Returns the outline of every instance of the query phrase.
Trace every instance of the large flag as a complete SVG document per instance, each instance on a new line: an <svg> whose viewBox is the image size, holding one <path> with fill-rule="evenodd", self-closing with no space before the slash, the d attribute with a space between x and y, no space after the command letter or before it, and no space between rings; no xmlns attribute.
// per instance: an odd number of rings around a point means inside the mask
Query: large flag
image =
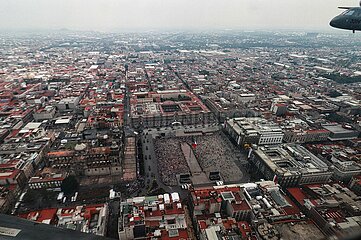
<svg viewBox="0 0 361 240"><path fill-rule="evenodd" d="M192 138L192 148L195 149L196 149L197 145L196 139L193 137Z"/></svg>

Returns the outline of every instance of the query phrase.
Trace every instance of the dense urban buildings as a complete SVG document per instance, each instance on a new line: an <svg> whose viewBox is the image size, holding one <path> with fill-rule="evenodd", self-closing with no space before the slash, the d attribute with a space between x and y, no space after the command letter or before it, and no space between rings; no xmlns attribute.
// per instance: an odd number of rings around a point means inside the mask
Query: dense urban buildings
<svg viewBox="0 0 361 240"><path fill-rule="evenodd" d="M360 229L361 224L360 217L360 203L357 195L348 188L337 183L333 184L323 184L305 185L301 187L289 188L287 190L298 205L319 227L327 236L332 236L343 237L357 233Z"/></svg>
<svg viewBox="0 0 361 240"><path fill-rule="evenodd" d="M171 194L167 193L163 195L143 197L128 199L120 204L119 233L119 239L123 240L160 238L163 239L192 239L191 231L188 227L191 225L190 218L187 211L180 201L179 194L175 192Z"/></svg>
<svg viewBox="0 0 361 240"><path fill-rule="evenodd" d="M0 213L0 227L23 229L17 235L22 238L28 229L28 221L38 229L59 229L67 240L72 233L91 238L184 240L245 239L331 239L347 237L360 232L361 156L361 87L360 42L357 36L300 32L249 32L228 30L216 32L186 32L108 33L67 31L32 34L0 33ZM11 215L22 218L17 223Z"/></svg>
<svg viewBox="0 0 361 240"><path fill-rule="evenodd" d="M256 147L250 150L251 154L249 161L253 163L266 179L278 181L280 185L284 187L297 186L300 184L319 183L324 183L328 182L332 175L332 173L327 164L303 147L298 145L285 144L283 145Z"/></svg>

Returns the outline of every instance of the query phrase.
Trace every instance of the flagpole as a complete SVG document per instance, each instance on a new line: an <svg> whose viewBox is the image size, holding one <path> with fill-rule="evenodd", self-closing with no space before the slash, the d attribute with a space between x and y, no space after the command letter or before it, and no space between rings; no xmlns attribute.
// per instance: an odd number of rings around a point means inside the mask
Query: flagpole
<svg viewBox="0 0 361 240"><path fill-rule="evenodd" d="M190 160L191 160L191 156L192 146L190 146L189 159Z"/></svg>

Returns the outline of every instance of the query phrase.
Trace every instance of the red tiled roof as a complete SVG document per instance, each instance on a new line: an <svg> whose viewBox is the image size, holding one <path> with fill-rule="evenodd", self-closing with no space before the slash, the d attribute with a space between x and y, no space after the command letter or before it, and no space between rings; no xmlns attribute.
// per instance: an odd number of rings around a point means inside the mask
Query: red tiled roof
<svg viewBox="0 0 361 240"><path fill-rule="evenodd" d="M201 230L202 229L206 229L207 228L207 224L205 220L200 220L199 219L198 224Z"/></svg>
<svg viewBox="0 0 361 240"><path fill-rule="evenodd" d="M46 155L50 156L54 156L58 157L69 156L73 154L73 151L56 151L54 152L50 152Z"/></svg>
<svg viewBox="0 0 361 240"><path fill-rule="evenodd" d="M49 209L44 209L39 211L35 211L19 215L19 217L30 220L31 219L37 214L39 214L36 220L34 221L42 223L40 222L50 219L52 223L56 218L56 214L57 210L56 208L51 208Z"/></svg>
<svg viewBox="0 0 361 240"><path fill-rule="evenodd" d="M328 210L325 214L326 218L329 219L333 219L338 223L344 222L345 221L345 217L343 215L340 211L329 209L331 210Z"/></svg>
<svg viewBox="0 0 361 240"><path fill-rule="evenodd" d="M22 170L16 169L12 171L8 171L9 175L1 176L0 175L0 179L12 179L16 177L20 172Z"/></svg>
<svg viewBox="0 0 361 240"><path fill-rule="evenodd" d="M239 204L235 204L237 203L232 204L233 209L236 211L249 210L251 209L247 203L246 201L243 201Z"/></svg>
<svg viewBox="0 0 361 240"><path fill-rule="evenodd" d="M304 205L304 199L308 197L304 194L304 193L302 189L300 188L294 187L296 188L289 188L287 189L290 194L302 205Z"/></svg>
<svg viewBox="0 0 361 240"><path fill-rule="evenodd" d="M251 228L248 222L244 221L241 221L237 223L238 225L238 227L240 231L242 234L242 238L245 239L247 238L247 234L248 232L252 232Z"/></svg>
<svg viewBox="0 0 361 240"><path fill-rule="evenodd" d="M0 169L4 169L15 168L17 163L20 161L18 160L10 160L12 161L7 161L9 162L5 163L0 164Z"/></svg>

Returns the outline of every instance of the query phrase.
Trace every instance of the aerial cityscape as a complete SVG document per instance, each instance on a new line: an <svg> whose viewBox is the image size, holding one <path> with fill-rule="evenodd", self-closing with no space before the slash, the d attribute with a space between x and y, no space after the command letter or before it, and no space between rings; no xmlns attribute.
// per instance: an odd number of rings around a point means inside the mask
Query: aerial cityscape
<svg viewBox="0 0 361 240"><path fill-rule="evenodd" d="M0 31L0 239L64 239L177 240L346 239L361 239L361 38L359 32L345 31L240 30L136 31L111 32L64 29L29 31ZM345 14L360 11L347 8Z"/></svg>

